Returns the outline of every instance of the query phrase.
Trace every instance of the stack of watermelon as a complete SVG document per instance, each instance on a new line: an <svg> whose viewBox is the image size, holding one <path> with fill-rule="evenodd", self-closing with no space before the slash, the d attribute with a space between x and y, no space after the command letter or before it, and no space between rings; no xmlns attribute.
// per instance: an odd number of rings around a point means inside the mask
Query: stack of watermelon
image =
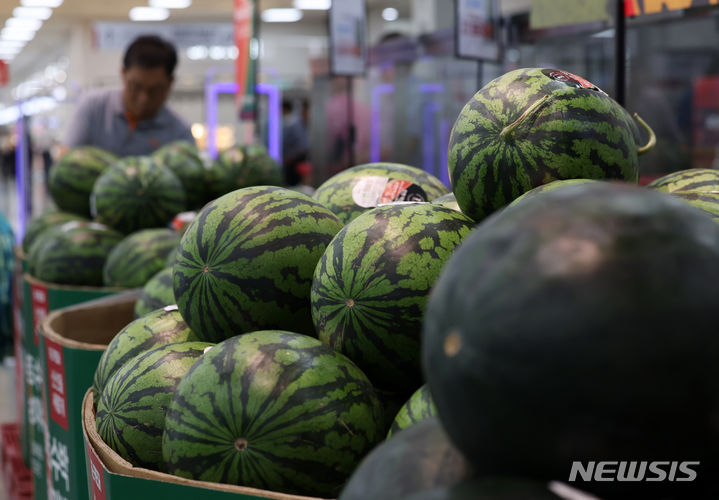
<svg viewBox="0 0 719 500"><path fill-rule="evenodd" d="M283 186L282 168L274 161L265 147L258 144L252 145L236 145L220 152L216 159L207 170L205 175L206 191L209 201L235 190L247 187L266 185L275 186Z"/></svg>

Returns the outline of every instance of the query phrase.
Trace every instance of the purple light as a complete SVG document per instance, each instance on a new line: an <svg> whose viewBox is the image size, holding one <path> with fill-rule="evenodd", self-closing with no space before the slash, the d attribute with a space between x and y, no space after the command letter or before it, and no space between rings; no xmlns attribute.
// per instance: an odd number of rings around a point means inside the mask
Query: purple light
<svg viewBox="0 0 719 500"><path fill-rule="evenodd" d="M25 176L26 170L26 159L27 161L24 122L24 118L22 114L22 103L18 102L18 108L21 112L15 128L17 137L15 149L16 185L16 194L18 211L18 232L15 237L16 241L21 241L25 233L27 218L27 210L25 186L26 182Z"/></svg>
<svg viewBox="0 0 719 500"><path fill-rule="evenodd" d="M377 85L373 88L371 96L371 121L370 150L370 161L374 163L381 161L381 124L380 107L381 95L394 93L395 89L394 84L386 83Z"/></svg>
<svg viewBox="0 0 719 500"><path fill-rule="evenodd" d="M257 93L268 95L268 152L275 161L281 164L282 160L281 153L281 138L280 93L276 85L264 84L257 84L255 88ZM207 151L214 160L217 156L216 134L218 119L218 98L220 93L237 93L237 84L233 82L223 82L211 83L207 81L205 87L207 138Z"/></svg>

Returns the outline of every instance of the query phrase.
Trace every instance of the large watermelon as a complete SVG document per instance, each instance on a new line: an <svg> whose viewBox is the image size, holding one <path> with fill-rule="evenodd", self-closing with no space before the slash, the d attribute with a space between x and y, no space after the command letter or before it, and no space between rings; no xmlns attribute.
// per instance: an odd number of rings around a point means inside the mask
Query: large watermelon
<svg viewBox="0 0 719 500"><path fill-rule="evenodd" d="M336 216L308 196L279 187L259 186L238 190L223 196L205 206L183 235L173 267L175 296L182 315L195 332L209 341L219 341L241 333L261 329L292 329L301 333L314 334L310 309L310 290L314 270L327 245L343 225Z"/></svg>
<svg viewBox="0 0 719 500"><path fill-rule="evenodd" d="M450 441L438 418L433 417L400 432L392 439L384 442L371 451L352 474L351 478L342 491L339 500L396 499L404 499L415 493L442 486L450 486L470 476L472 472L471 466L464 457Z"/></svg>
<svg viewBox="0 0 719 500"><path fill-rule="evenodd" d="M57 207L62 211L75 213L87 218L91 215L90 204L90 196L94 185L97 179L107 168L118 160L116 156L102 149L92 146L79 146L68 151L51 167L47 183L48 189Z"/></svg>
<svg viewBox="0 0 719 500"><path fill-rule="evenodd" d="M185 210L185 194L182 184L175 174L148 156L130 156L118 161L98 178L92 192L92 200L93 212L98 220L126 234L145 228L160 227L166 226L176 214Z"/></svg>
<svg viewBox="0 0 719 500"><path fill-rule="evenodd" d="M334 497L362 457L381 439L382 409L368 379L351 361L314 338L282 331L260 331L233 337L210 349L180 382L168 412L163 440L163 455L169 472L184 477L249 486L281 492Z"/></svg>
<svg viewBox="0 0 719 500"><path fill-rule="evenodd" d="M144 286L150 278L165 267L167 258L170 253L179 243L179 235L171 229L155 228L137 231L125 237L111 252L105 264L103 274L105 285L131 288Z"/></svg>
<svg viewBox="0 0 719 500"><path fill-rule="evenodd" d="M58 227L46 230L33 243L28 258L28 272L36 278L48 282L67 285L90 286L103 286L102 274L104 265L110 253L122 239L123 235L101 224L77 221L70 221Z"/></svg>
<svg viewBox="0 0 719 500"><path fill-rule="evenodd" d="M171 343L190 341L197 341L198 337L192 332L181 316L176 306L172 305L152 312L130 323L114 337L102 354L95 372L93 383L93 393L95 405L100 400L104 387L111 376L126 363L139 354L155 347Z"/></svg>
<svg viewBox="0 0 719 500"><path fill-rule="evenodd" d="M177 385L190 368L212 344L201 342L179 342L156 347L140 354L128 361L111 376L104 388L97 406L96 416L97 430L103 441L121 456L135 466L159 470L163 470L162 449L162 434L167 410Z"/></svg>
<svg viewBox="0 0 719 500"><path fill-rule="evenodd" d="M266 185L282 186L283 182L281 167L271 158L263 145L235 145L219 153L217 158L207 172L207 188L212 199L238 189L253 186Z"/></svg>
<svg viewBox="0 0 719 500"><path fill-rule="evenodd" d="M196 145L188 141L181 140L169 143L155 151L152 155L153 159L164 166L174 173L182 183L186 196L186 204L189 209L199 209L205 203L207 196L205 190L205 167Z"/></svg>
<svg viewBox="0 0 719 500"><path fill-rule="evenodd" d="M352 167L333 176L317 188L312 197L332 211L346 224L364 212L383 204L401 201L430 201L448 193L447 187L438 179L425 171L406 165L394 163L370 163Z"/></svg>
<svg viewBox="0 0 719 500"><path fill-rule="evenodd" d="M406 428L432 417L437 416L436 406L431 397L428 386L425 384L418 389L400 409L397 413L387 436L388 438Z"/></svg>
<svg viewBox="0 0 719 500"><path fill-rule="evenodd" d="M512 207L542 193L550 191L558 188L591 182L599 182L591 179L566 179L562 180L552 181L538 186L527 191L512 201L508 206Z"/></svg>
<svg viewBox="0 0 719 500"><path fill-rule="evenodd" d="M671 193L675 191L694 191L696 192L719 191L719 170L712 169L694 168L670 173L651 182L647 187L649 188Z"/></svg>
<svg viewBox="0 0 719 500"><path fill-rule="evenodd" d="M540 68L525 68L509 72L485 85L465 106L458 117L451 132L448 159L452 187L460 207L464 213L478 221L534 187L555 180L575 178L624 180L636 183L638 179L638 154L649 150L655 144L652 132L648 144L642 148L636 144L635 127L627 111L597 87L580 77L561 70Z"/></svg>
<svg viewBox="0 0 719 500"><path fill-rule="evenodd" d="M175 304L173 285L172 281L173 273L171 267L166 267L157 273L147 281L142 291L135 304L134 313L135 318L141 317L155 310L171 305Z"/></svg>
<svg viewBox="0 0 719 500"><path fill-rule="evenodd" d="M594 182L549 191L485 220L462 244L448 262L430 297L424 322L423 359L427 380L440 416L451 438L482 471L547 479L566 478L574 460L699 460L703 466L695 483L650 483L606 482L596 491L610 498L658 498L656 485L667 490L681 486L679 498L693 498L703 479L712 483L719 455L718 399L719 367L716 362L719 340L716 334L716 313L719 295L719 227L709 216L670 195L622 183Z"/></svg>
<svg viewBox="0 0 719 500"><path fill-rule="evenodd" d="M31 220L26 229L22 242L23 251L28 254L33 243L39 235L47 229L56 227L67 222L76 221L90 222L85 218L75 213L53 211L45 213Z"/></svg>
<svg viewBox="0 0 719 500"><path fill-rule="evenodd" d="M342 229L332 241L318 263L312 283L312 316L319 338L350 358L368 375L377 388L413 391L423 383L420 362L420 339L422 318L430 289L453 250L472 229L474 222L459 212L433 203L402 203L378 207L359 216Z"/></svg>

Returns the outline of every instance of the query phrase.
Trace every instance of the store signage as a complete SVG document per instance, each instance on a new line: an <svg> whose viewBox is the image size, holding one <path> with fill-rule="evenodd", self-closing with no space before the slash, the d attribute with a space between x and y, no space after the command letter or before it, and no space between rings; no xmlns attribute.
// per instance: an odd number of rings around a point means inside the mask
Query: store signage
<svg viewBox="0 0 719 500"><path fill-rule="evenodd" d="M99 50L124 50L130 42L138 36L151 32L173 42L178 49L185 49L196 46L203 46L207 47L218 46L225 47L234 45L233 30L233 24L229 22L223 23L136 23L114 22L97 22L93 24L94 42Z"/></svg>
<svg viewBox="0 0 719 500"><path fill-rule="evenodd" d="M695 7L702 7L714 5L719 5L719 0L625 0L625 14L628 16L636 16L644 14L654 14L669 11L683 10Z"/></svg>
<svg viewBox="0 0 719 500"><path fill-rule="evenodd" d="M333 0L330 10L329 17L330 43L330 66L332 75L345 76L361 76L365 74L367 63L367 29L365 0Z"/></svg>
<svg viewBox="0 0 719 500"><path fill-rule="evenodd" d="M531 29L545 29L561 26L581 24L611 20L612 9L608 0L532 0L529 20Z"/></svg>
<svg viewBox="0 0 719 500"><path fill-rule="evenodd" d="M48 384L47 390L49 391L50 409L49 413L52 420L62 427L66 431L68 431L68 413L66 392L65 373L62 346L49 338L46 338L46 360Z"/></svg>
<svg viewBox="0 0 719 500"><path fill-rule="evenodd" d="M457 57L479 60L499 60L499 46L495 34L495 27L493 21L493 8L494 0L456 0L455 44Z"/></svg>
<svg viewBox="0 0 719 500"><path fill-rule="evenodd" d="M241 120L250 121L254 119L255 113L255 61L258 54L252 54L255 26L255 0L234 0L233 21L234 25L234 42L238 50L238 55L235 63L237 88L236 99L236 104Z"/></svg>

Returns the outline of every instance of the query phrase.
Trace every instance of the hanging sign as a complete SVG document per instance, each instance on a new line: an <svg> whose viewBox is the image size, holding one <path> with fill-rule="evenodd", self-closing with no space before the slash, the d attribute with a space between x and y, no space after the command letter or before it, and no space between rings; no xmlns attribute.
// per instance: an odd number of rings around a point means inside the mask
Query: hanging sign
<svg viewBox="0 0 719 500"><path fill-rule="evenodd" d="M496 38L493 16L493 0L456 0L455 44L457 57L478 60L490 60L495 61L499 59L499 45Z"/></svg>
<svg viewBox="0 0 719 500"><path fill-rule="evenodd" d="M330 48L330 65L332 74L338 76L361 76L365 74L367 63L367 36L366 7L365 0L333 0L331 6L329 14Z"/></svg>
<svg viewBox="0 0 719 500"><path fill-rule="evenodd" d="M255 114L255 62L258 54L256 54L257 41L254 37L255 29L255 20L256 0L234 0L234 11L233 16L235 44L238 50L236 61L236 80L237 84L236 103L241 120L246 121L254 120Z"/></svg>

